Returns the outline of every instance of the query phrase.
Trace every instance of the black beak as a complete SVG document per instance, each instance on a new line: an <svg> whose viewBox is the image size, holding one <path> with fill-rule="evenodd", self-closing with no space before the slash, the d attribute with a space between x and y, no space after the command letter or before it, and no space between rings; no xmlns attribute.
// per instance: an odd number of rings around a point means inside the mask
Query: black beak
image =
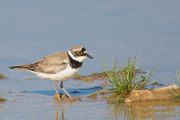
<svg viewBox="0 0 180 120"><path fill-rule="evenodd" d="M86 56L89 58L93 59L93 57L86 53Z"/></svg>

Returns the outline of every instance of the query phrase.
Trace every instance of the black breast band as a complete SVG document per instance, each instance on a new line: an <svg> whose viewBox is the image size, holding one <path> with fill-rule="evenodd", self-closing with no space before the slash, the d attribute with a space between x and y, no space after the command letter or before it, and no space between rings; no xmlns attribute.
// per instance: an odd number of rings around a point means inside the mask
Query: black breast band
<svg viewBox="0 0 180 120"><path fill-rule="evenodd" d="M81 62L74 60L67 52L70 63L70 66L75 69L80 68L82 66L83 62Z"/></svg>

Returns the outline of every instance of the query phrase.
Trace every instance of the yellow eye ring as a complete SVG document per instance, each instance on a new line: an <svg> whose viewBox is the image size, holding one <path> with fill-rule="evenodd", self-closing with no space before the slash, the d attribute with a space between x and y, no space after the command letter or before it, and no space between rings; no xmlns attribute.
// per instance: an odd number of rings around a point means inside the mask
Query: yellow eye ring
<svg viewBox="0 0 180 120"><path fill-rule="evenodd" d="M78 55L82 55L83 53L80 51L77 52Z"/></svg>

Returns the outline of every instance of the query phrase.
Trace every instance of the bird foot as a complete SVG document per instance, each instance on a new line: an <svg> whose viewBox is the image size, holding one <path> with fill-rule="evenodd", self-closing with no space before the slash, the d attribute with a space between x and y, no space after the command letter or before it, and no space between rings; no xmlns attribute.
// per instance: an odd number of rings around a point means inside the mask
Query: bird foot
<svg viewBox="0 0 180 120"><path fill-rule="evenodd" d="M68 97L71 103L72 102L76 99L70 96L68 96Z"/></svg>
<svg viewBox="0 0 180 120"><path fill-rule="evenodd" d="M67 101L72 102L76 102L82 100L78 97L75 97L69 96L62 94L57 95L57 94L54 96L58 103L59 102L60 103L65 102L69 102Z"/></svg>
<svg viewBox="0 0 180 120"><path fill-rule="evenodd" d="M55 98L59 101L57 102L62 102L62 99L60 94L55 94L54 98Z"/></svg>

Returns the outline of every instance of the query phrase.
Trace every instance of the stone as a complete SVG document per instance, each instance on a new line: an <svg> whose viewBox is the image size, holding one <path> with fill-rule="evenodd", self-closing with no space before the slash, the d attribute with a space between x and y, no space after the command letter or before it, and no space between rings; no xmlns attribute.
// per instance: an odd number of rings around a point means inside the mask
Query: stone
<svg viewBox="0 0 180 120"><path fill-rule="evenodd" d="M171 85L155 89L149 90L132 90L129 96L125 98L125 102L128 103L133 102L148 101L154 101L169 100L173 100L176 96L180 96L180 87L176 86L178 85L172 84L174 85Z"/></svg>

